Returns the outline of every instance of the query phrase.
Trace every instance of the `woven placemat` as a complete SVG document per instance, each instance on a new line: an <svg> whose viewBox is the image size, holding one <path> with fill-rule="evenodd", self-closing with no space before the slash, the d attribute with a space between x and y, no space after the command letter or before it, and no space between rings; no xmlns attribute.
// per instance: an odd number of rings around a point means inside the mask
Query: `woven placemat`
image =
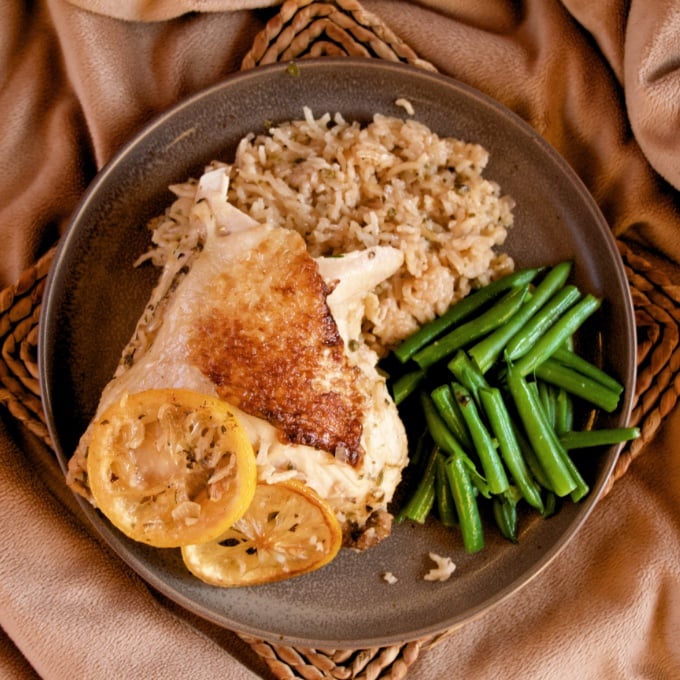
<svg viewBox="0 0 680 680"><path fill-rule="evenodd" d="M631 463L645 448L677 401L680 390L680 331L680 289L649 258L639 246L619 240L618 244L633 297L638 336L637 385L631 423L641 428L641 437L624 447L611 479L610 487L625 474ZM335 2L314 2L310 0L288 0L254 40L242 63L242 70L273 62L310 57L346 55L406 62L431 71L436 68L420 58L375 16L367 12L354 0L339 0ZM15 285L0 291L0 403L33 434L52 447L44 416L38 379L37 356L38 321L46 277L56 250L56 246L24 273ZM392 680L403 678L424 647L434 644L441 636L382 647L351 650L323 650L287 646L240 635L265 662L277 678Z"/></svg>

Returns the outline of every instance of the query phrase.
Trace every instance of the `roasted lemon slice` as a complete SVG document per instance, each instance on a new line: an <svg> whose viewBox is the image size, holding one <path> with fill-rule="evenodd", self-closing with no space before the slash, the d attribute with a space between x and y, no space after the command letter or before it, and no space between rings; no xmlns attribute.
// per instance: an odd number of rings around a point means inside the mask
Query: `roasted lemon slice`
<svg viewBox="0 0 680 680"><path fill-rule="evenodd" d="M96 504L112 523L129 537L156 547L172 547L214 540L243 515L250 504L256 487L256 468L254 452L245 432L228 404L224 401L189 390L175 389L157 389L127 395L113 405L94 423L87 458L89 485Z"/></svg>
<svg viewBox="0 0 680 680"><path fill-rule="evenodd" d="M342 533L338 520L325 502L307 486L301 483L290 481L276 484L258 484L253 501L244 516L222 535L218 541L182 547L182 554L186 566L198 578L212 585L224 587L254 585L278 581L300 575L322 567L333 559L341 547Z"/></svg>

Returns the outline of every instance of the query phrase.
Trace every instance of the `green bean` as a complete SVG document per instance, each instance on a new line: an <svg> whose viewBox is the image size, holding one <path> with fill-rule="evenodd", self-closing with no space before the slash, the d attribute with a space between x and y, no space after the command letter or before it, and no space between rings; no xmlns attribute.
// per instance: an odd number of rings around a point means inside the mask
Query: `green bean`
<svg viewBox="0 0 680 680"><path fill-rule="evenodd" d="M547 491L546 493L544 505L544 510L542 514L543 518L548 518L552 516L557 512L558 506L558 498L555 493L551 491Z"/></svg>
<svg viewBox="0 0 680 680"><path fill-rule="evenodd" d="M504 324L480 340L472 347L468 351L469 356L477 363L482 373L486 373L494 364L507 344L543 306L549 300L552 295L564 285L572 269L572 261L566 261L553 266L524 302L515 315Z"/></svg>
<svg viewBox="0 0 680 680"><path fill-rule="evenodd" d="M555 352L551 358L563 365L572 369L601 384L617 394L623 393L623 385L610 375L575 352L560 346Z"/></svg>
<svg viewBox="0 0 680 680"><path fill-rule="evenodd" d="M564 447L562 447L564 462L572 477L575 483L575 488L570 493L570 497L573 502L576 503L586 496L591 489L580 473L573 461ZM556 439L558 445L560 441Z"/></svg>
<svg viewBox="0 0 680 680"><path fill-rule="evenodd" d="M520 426L516 422L512 421L512 428L523 458L532 476L541 488L552 491L552 487L534 450Z"/></svg>
<svg viewBox="0 0 680 680"><path fill-rule="evenodd" d="M402 342L393 352L401 363L405 363L419 350L429 344L446 331L454 324L462 322L501 294L512 288L529 284L543 268L528 268L513 272L494 281L476 290L460 301L453 305L441 316L424 325L415 333Z"/></svg>
<svg viewBox="0 0 680 680"><path fill-rule="evenodd" d="M558 388L555 403L555 430L558 435L572 430L574 417L573 412L573 402L569 393L563 388Z"/></svg>
<svg viewBox="0 0 680 680"><path fill-rule="evenodd" d="M542 512L543 506L540 489L532 477L525 461L513 428L512 422L500 389L493 387L480 390L480 396L483 409L499 447L503 461L515 483L528 504Z"/></svg>
<svg viewBox="0 0 680 680"><path fill-rule="evenodd" d="M439 414L459 442L466 451L472 451L474 446L466 424L461 413L460 406L454 397L450 385L445 383L434 389L431 393L431 397Z"/></svg>
<svg viewBox="0 0 680 680"><path fill-rule="evenodd" d="M610 428L576 433L573 428L575 396L608 412L617 408L624 385L574 351L574 336L588 318L602 305L600 299L566 283L573 263L561 261L531 288L540 269L522 270L473 293L402 344L394 354L401 363L413 361L418 370L409 369L392 383L392 394L399 405L418 389L427 429L423 440L431 444L419 466L422 474L411 497L397 517L423 523L434 508L444 526L460 525L465 551L476 552L484 547L480 504L488 500L488 509L503 535L516 542L518 535L518 503L523 499L546 518L556 511L560 499L568 496L577 503L591 490L569 453L573 449L621 443L639 436L638 428ZM454 379L434 382L444 361ZM511 399L506 402L505 387Z"/></svg>
<svg viewBox="0 0 680 680"><path fill-rule="evenodd" d="M460 406L463 417L467 425L484 474L492 494L503 494L509 487L509 481L494 442L481 418L475 402L470 393L464 386L455 382L452 387L456 401Z"/></svg>
<svg viewBox="0 0 680 680"><path fill-rule="evenodd" d="M508 493L493 498L492 505L492 510L495 521L502 535L513 543L518 543L518 519L517 506L520 496L514 493L511 487Z"/></svg>
<svg viewBox="0 0 680 680"><path fill-rule="evenodd" d="M544 409L547 421L553 429L556 423L556 396L553 385L543 381L535 382L538 390L538 396Z"/></svg>
<svg viewBox="0 0 680 680"><path fill-rule="evenodd" d="M548 359L534 369L535 376L543 381L551 383L588 402L608 412L612 412L617 408L619 401L619 394L598 382L591 379L567 367L552 359Z"/></svg>
<svg viewBox="0 0 680 680"><path fill-rule="evenodd" d="M515 365L509 363L507 373L507 384L529 440L539 460L552 489L560 496L568 495L576 487L576 483L564 461L564 456L553 430L546 421L539 401L530 387Z"/></svg>
<svg viewBox="0 0 680 680"><path fill-rule="evenodd" d="M506 502L494 496L492 503L492 509L495 522L501 533L504 537L514 543L518 543L517 534L517 530L518 522L516 506Z"/></svg>
<svg viewBox="0 0 680 680"><path fill-rule="evenodd" d="M432 444L432 439L428 430L425 426L417 439L415 449L409 457L409 465L412 466L420 465L426 455L426 451L429 452L429 448Z"/></svg>
<svg viewBox="0 0 680 680"><path fill-rule="evenodd" d="M435 480L435 496L438 514L440 520L445 527L454 527L457 523L455 506L451 490L446 473L446 459L440 451L436 457Z"/></svg>
<svg viewBox="0 0 680 680"><path fill-rule="evenodd" d="M455 454L446 460L446 472L458 518L465 550L469 553L476 553L484 548L484 539L483 528L473 484L470 479L466 463L462 456Z"/></svg>
<svg viewBox="0 0 680 680"><path fill-rule="evenodd" d="M468 474L471 481L477 492L487 499L491 499L492 495L485 477L478 471L474 462L470 457L463 453L461 457L465 462L468 470Z"/></svg>
<svg viewBox="0 0 680 680"><path fill-rule="evenodd" d="M408 396L410 396L421 383L425 376L424 370L416 370L407 373L401 376L393 383L392 392L395 404L398 405L402 403Z"/></svg>
<svg viewBox="0 0 680 680"><path fill-rule="evenodd" d="M640 431L638 427L623 427L619 428L604 428L595 430L573 431L564 432L560 437L560 441L565 448L569 450L611 445L633 440L640 436Z"/></svg>
<svg viewBox="0 0 680 680"><path fill-rule="evenodd" d="M429 432L436 445L447 454L452 455L456 453L464 453L460 443L449 429L437 410L431 397L424 391L421 395L421 404Z"/></svg>
<svg viewBox="0 0 680 680"><path fill-rule="evenodd" d="M467 353L463 350L459 350L450 361L447 366L458 382L464 386L471 393L478 404L480 403L479 396L479 390L489 386L487 379L481 372L478 366L472 361Z"/></svg>
<svg viewBox="0 0 680 680"><path fill-rule="evenodd" d="M435 442L444 453L451 455L457 455L462 459L466 461L469 469L469 476L475 487L486 497L490 497L491 493L486 480L477 470L473 462L467 455L462 448L460 444L453 434L447 427L444 421L439 414L430 396L426 393L421 393L421 402L429 432Z"/></svg>
<svg viewBox="0 0 680 680"><path fill-rule="evenodd" d="M601 305L601 300L587 293L583 298L564 313L546 332L525 355L518 360L515 366L520 375L525 376L532 372L555 352L561 344L577 330Z"/></svg>
<svg viewBox="0 0 680 680"><path fill-rule="evenodd" d="M528 285L513 288L487 310L478 316L458 326L441 338L434 341L414 354L413 358L420 368L425 369L445 358L457 350L473 342L508 321L517 311L521 305L528 291Z"/></svg>
<svg viewBox="0 0 680 680"><path fill-rule="evenodd" d="M570 457L567 451L560 442L554 427L549 427L549 434L555 448L560 454L566 468L569 472L575 484L575 488L571 491L570 496L573 501L577 502L587 495L590 489ZM547 421L547 416L542 402L538 397L538 390L536 382L528 383L536 402L536 408L540 411L542 411L541 416Z"/></svg>
<svg viewBox="0 0 680 680"><path fill-rule="evenodd" d="M511 360L515 361L528 352L536 342L559 317L581 297L581 293L575 285L566 285L554 293L550 300L527 322L521 332L515 335L508 343L505 349L505 355Z"/></svg>
<svg viewBox="0 0 680 680"><path fill-rule="evenodd" d="M409 519L421 524L424 523L434 504L435 498L435 487L436 457L439 449L435 446L432 449L428 457L422 474L415 490L407 502L397 514L395 518L398 523L405 519Z"/></svg>

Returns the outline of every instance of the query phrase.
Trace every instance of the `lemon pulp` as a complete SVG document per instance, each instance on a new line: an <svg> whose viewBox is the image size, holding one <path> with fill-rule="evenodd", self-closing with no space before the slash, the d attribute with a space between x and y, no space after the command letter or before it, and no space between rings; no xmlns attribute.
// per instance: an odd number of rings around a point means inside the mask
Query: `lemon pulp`
<svg viewBox="0 0 680 680"><path fill-rule="evenodd" d="M256 485L256 467L253 449L240 423L227 403L214 397L183 389L154 389L123 396L94 423L87 455L88 482L96 505L115 526L132 539L157 547L173 547L214 540L243 515L253 499Z"/></svg>
<svg viewBox="0 0 680 680"><path fill-rule="evenodd" d="M182 547L182 555L186 566L198 578L210 584L225 587L262 584L290 578L315 570L329 563L340 550L342 539L342 532L339 522L330 508L313 490L300 482L289 481L276 484L258 484L252 502L243 516L215 541Z"/></svg>

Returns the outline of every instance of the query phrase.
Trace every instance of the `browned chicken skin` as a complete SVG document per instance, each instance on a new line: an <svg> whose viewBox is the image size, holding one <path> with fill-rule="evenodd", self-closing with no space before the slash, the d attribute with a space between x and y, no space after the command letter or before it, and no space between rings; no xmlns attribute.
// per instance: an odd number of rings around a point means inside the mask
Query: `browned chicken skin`
<svg viewBox="0 0 680 680"><path fill-rule="evenodd" d="M349 365L344 350L344 345L326 302L330 290L319 274L317 265L307 252L304 242L296 233L278 230L270 233L253 250L246 252L215 278L206 294L204 310L197 318L189 343L190 359L213 383L219 396L248 413L266 420L279 429L281 441L324 449L354 466L362 459L361 439L364 399L355 386L360 370Z"/></svg>

